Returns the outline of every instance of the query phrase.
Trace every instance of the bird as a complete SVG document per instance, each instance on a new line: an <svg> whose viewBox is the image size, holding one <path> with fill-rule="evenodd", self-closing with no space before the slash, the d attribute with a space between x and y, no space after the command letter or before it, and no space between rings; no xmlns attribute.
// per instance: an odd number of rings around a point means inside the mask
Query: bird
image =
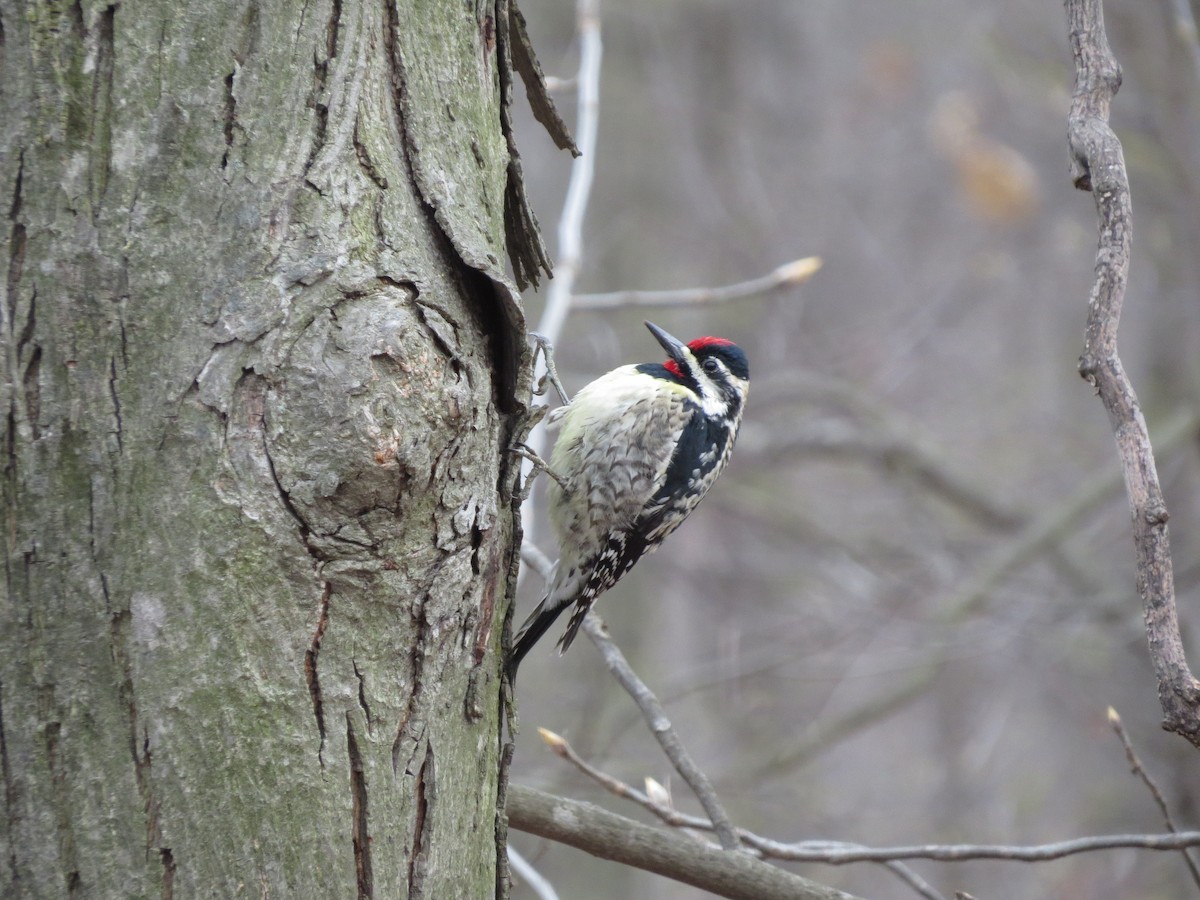
<svg viewBox="0 0 1200 900"><path fill-rule="evenodd" d="M646 554L654 551L696 508L728 463L737 436L750 385L747 354L731 340L706 335L684 343L648 320L644 324L669 356L665 362L623 365L588 383L570 402L547 415L546 429L559 432L547 467L553 478L548 487L549 517L559 543L559 554L546 595L519 629L506 667L512 684L520 662L566 609L575 607L558 645L560 656L568 649L597 598L612 587Z"/></svg>

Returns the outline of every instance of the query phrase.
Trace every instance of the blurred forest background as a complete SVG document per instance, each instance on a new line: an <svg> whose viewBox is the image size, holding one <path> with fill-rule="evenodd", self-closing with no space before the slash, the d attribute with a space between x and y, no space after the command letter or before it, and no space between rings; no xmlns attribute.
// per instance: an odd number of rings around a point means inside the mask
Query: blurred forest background
<svg viewBox="0 0 1200 900"><path fill-rule="evenodd" d="M603 0L604 58L596 181L588 215L579 292L723 285L759 276L796 257L819 254L825 266L807 285L768 297L692 309L572 313L556 361L569 392L618 363L659 360L660 349L639 323L649 317L684 339L711 333L734 338L750 354L753 382L747 417L731 466L703 506L660 553L644 561L597 607L632 663L665 702L675 724L739 824L781 840L840 839L875 845L946 842L1033 844L1093 834L1163 831L1161 817L1105 719L1108 705L1117 708L1147 768L1158 780L1182 828L1200 825L1200 757L1182 738L1164 733L1135 589L1132 537L1112 436L1101 404L1077 373L1095 250L1096 218L1092 197L1071 187L1064 124L1074 72L1060 2L945 0L899 4L822 0ZM1168 505L1184 639L1193 636L1200 567L1200 190L1200 56L1178 30L1179 1L1107 0L1107 33L1126 76L1111 119L1125 149L1134 199L1134 257L1119 346L1151 428ZM669 781L668 763L586 639L559 660L548 638L523 665L515 780L643 816L603 792L541 745L536 725L561 733L591 763L639 786L646 775ZM1198 894L1179 855L1122 849L1045 863L914 863L940 891L965 890L982 898L1174 898ZM516 833L511 840L569 898L686 898L697 891ZM527 116L518 135L534 204L551 248L571 162ZM558 0L521 2L546 73L570 79L578 63L573 4ZM915 896L882 868L799 867L798 872L870 897ZM518 622L536 602L542 579L525 578ZM575 98L568 88L554 95L568 123L575 122ZM697 807L676 779L676 802L690 812ZM542 300L527 294L533 324Z"/></svg>

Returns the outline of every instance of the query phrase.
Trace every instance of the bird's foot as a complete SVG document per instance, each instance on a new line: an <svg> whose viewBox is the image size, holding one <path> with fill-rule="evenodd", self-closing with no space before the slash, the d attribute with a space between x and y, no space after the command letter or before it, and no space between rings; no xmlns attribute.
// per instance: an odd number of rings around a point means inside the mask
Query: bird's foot
<svg viewBox="0 0 1200 900"><path fill-rule="evenodd" d="M509 452L513 453L530 462L533 467L525 479L518 493L518 500L523 503L532 489L532 484L539 473L544 472L554 479L564 491L568 489L565 479L553 470L545 460L522 442L509 447Z"/></svg>
<svg viewBox="0 0 1200 900"><path fill-rule="evenodd" d="M559 378L554 361L552 342L545 336L536 332L530 332L529 337L534 342L533 363L536 371L537 360L540 353L546 370L538 382L533 388L532 393L537 396L544 396L548 389L548 384L554 387L563 405L568 405L570 401Z"/></svg>

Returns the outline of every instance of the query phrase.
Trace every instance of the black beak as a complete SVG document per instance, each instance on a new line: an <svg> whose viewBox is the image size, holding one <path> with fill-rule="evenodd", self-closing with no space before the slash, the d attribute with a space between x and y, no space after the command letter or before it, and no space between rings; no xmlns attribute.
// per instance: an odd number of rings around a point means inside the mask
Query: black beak
<svg viewBox="0 0 1200 900"><path fill-rule="evenodd" d="M690 355L690 351L685 344L658 326L646 320L644 324L672 359L686 371L686 360Z"/></svg>

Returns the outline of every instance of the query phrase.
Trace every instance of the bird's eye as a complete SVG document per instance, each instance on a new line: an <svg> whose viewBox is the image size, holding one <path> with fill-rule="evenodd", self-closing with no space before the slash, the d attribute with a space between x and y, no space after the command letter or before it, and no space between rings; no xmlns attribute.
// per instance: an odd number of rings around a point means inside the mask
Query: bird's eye
<svg viewBox="0 0 1200 900"><path fill-rule="evenodd" d="M720 367L718 360L710 356L703 361L702 365L705 370L710 373L718 371Z"/></svg>

